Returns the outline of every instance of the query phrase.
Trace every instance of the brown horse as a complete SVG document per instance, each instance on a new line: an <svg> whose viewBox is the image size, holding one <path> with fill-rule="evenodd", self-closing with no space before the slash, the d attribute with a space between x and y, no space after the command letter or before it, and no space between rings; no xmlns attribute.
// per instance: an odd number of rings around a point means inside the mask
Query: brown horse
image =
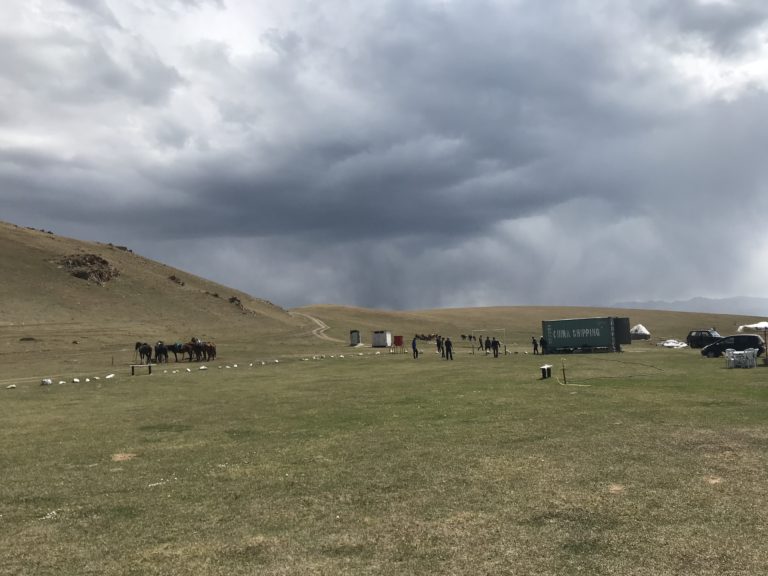
<svg viewBox="0 0 768 576"><path fill-rule="evenodd" d="M207 361L213 361L216 357L216 347L215 343L211 342L201 342L202 352L203 358Z"/></svg>
<svg viewBox="0 0 768 576"><path fill-rule="evenodd" d="M158 341L154 348L155 358L157 363L168 363L168 348L162 341Z"/></svg>
<svg viewBox="0 0 768 576"><path fill-rule="evenodd" d="M188 350L185 349L183 344L177 342L172 344L166 345L167 351L173 353L176 362L180 361L178 355L181 354L182 356L182 360L184 360L184 355L188 353Z"/></svg>
<svg viewBox="0 0 768 576"><path fill-rule="evenodd" d="M135 347L135 351L139 353L140 362L143 363L150 364L152 359L152 348L149 344L140 342L136 342Z"/></svg>
<svg viewBox="0 0 768 576"><path fill-rule="evenodd" d="M188 354L189 358L187 359L191 362L193 358L197 361L201 361L203 357L202 350L202 346L199 340L195 340L186 343L182 345L182 350L183 354Z"/></svg>
<svg viewBox="0 0 768 576"><path fill-rule="evenodd" d="M181 354L181 360L196 361L209 361L216 358L216 345L212 342L204 342L194 337L191 341L184 343L178 343L170 344L166 346L168 352L173 353L177 363Z"/></svg>

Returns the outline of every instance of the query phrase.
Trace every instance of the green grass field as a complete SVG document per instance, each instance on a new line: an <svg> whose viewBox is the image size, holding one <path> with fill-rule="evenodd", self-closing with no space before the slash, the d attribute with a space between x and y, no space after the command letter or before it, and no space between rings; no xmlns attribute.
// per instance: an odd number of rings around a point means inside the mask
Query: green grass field
<svg viewBox="0 0 768 576"><path fill-rule="evenodd" d="M553 357L556 378L540 380L540 358L519 353L496 359L470 355L460 348L454 362L441 361L427 344L422 358L344 350L345 357L303 361L297 357L251 367L246 356L213 363L209 370L173 373L174 363L150 376L130 377L122 366L114 379L86 382L47 386L22 381L15 390L1 388L0 574L72 575L223 574L628 574L761 574L768 563L768 546L763 540L768 518L768 424L768 369L726 370L722 361L702 359L696 350L669 350L642 343L621 354L575 355L564 358L568 385L562 385L562 357Z"/></svg>

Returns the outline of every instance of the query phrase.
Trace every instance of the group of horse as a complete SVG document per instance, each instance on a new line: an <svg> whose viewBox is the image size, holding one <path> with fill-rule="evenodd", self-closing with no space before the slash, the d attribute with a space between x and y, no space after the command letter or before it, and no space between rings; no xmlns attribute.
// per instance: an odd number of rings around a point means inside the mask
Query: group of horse
<svg viewBox="0 0 768 576"><path fill-rule="evenodd" d="M414 336L419 340L424 341L433 341L437 338L438 334L437 333L425 334L421 333L423 334L418 334Z"/></svg>
<svg viewBox="0 0 768 576"><path fill-rule="evenodd" d="M181 343L166 344L162 341L159 341L153 346L145 342L136 342L135 347L135 353L142 364L151 364L153 361L157 363L167 363L171 352L174 356L177 363L179 360L179 355L181 355L181 360L196 361L211 361L215 359L217 354L216 345L212 342L202 341L196 338L192 338L189 342Z"/></svg>

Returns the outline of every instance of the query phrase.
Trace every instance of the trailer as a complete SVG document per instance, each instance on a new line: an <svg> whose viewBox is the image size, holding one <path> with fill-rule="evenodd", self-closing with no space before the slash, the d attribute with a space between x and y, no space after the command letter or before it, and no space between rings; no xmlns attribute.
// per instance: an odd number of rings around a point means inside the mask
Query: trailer
<svg viewBox="0 0 768 576"><path fill-rule="evenodd" d="M543 354L560 353L593 352L621 352L621 345L629 345L632 341L630 331L629 318L623 317L596 317L594 318L585 318L550 320L542 320L542 333L546 343L542 350Z"/></svg>

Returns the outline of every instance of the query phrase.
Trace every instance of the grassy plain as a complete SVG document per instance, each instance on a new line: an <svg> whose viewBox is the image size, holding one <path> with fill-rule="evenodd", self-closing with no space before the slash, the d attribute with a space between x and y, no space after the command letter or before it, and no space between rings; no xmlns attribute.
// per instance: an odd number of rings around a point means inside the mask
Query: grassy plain
<svg viewBox="0 0 768 576"><path fill-rule="evenodd" d="M636 310L523 307L398 312L319 305L291 311L137 255L124 247L79 241L0 222L0 575L299 575L504 574L749 575L763 573L767 564L768 369L726 370L721 361L702 359L696 350L666 350L653 345L658 338L684 338L689 329L715 326L724 334L755 318ZM556 378L539 380L541 359L525 353L544 319L611 315L626 315L652 330L654 342L633 344L622 354L574 355L565 358L567 385L563 382L561 357L552 357ZM134 342L185 339L194 335L216 341L221 357L204 371L183 363L157 367L152 375L129 376ZM344 346L353 328L370 344L370 331L384 329L403 335L437 332L453 337L457 360L443 362L428 343L420 360ZM120 273L102 285L74 277L61 261L74 255L99 255ZM498 359L471 354L459 335L503 327L511 355ZM319 327L310 316L327 324L328 341L313 334ZM53 378L53 386L39 386L43 377Z"/></svg>
<svg viewBox="0 0 768 576"><path fill-rule="evenodd" d="M0 391L3 482L0 486L0 574L646 574L758 574L768 565L767 509L768 369L726 370L719 360L705 360L692 350L665 350L646 343L632 346L624 354L576 355L564 358L569 385L562 385L562 359L554 357L557 379L539 380L540 358L519 353L496 359L460 351L453 363L442 360L429 348L422 358L340 349L317 360L294 358L251 366L247 358L189 372L172 364L150 376L127 376L124 369L113 379L41 387L35 383Z"/></svg>

